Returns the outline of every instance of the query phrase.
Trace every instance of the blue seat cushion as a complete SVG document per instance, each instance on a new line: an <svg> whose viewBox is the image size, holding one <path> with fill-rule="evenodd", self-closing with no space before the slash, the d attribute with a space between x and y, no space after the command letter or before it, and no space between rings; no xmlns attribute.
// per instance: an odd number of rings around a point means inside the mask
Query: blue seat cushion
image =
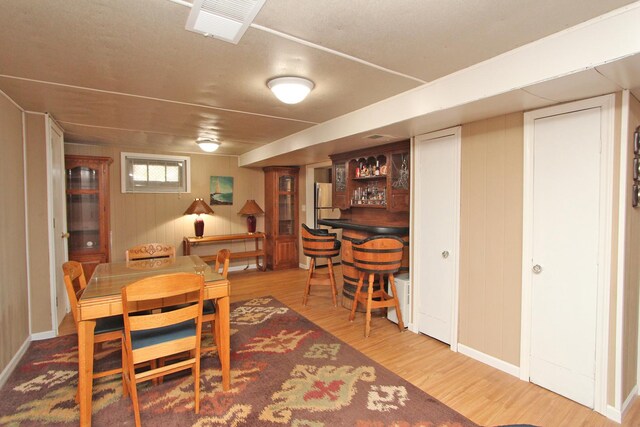
<svg viewBox="0 0 640 427"><path fill-rule="evenodd" d="M211 300L205 300L203 303L203 313L204 315L215 314L216 312L215 303Z"/></svg>
<svg viewBox="0 0 640 427"><path fill-rule="evenodd" d="M124 316L120 315L103 318L96 319L96 325L95 329L94 334L98 334L122 330L124 329L123 317Z"/></svg>
<svg viewBox="0 0 640 427"><path fill-rule="evenodd" d="M152 329L137 331L131 331L131 339L133 350L175 340L196 335L196 324L192 319L172 325Z"/></svg>

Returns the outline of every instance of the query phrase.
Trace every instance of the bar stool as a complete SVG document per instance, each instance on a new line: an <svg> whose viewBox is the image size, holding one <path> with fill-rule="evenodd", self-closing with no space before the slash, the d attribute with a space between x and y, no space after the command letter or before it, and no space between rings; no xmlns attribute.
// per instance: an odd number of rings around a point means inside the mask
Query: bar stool
<svg viewBox="0 0 640 427"><path fill-rule="evenodd" d="M365 338L370 336L371 308L395 307L398 318L398 326L401 332L405 329L395 286L394 274L400 269L405 241L395 236L373 236L363 240L352 243L354 264L359 273L359 279L349 318L350 322L354 320L358 302L366 304ZM384 274L388 275L390 289L393 295L389 295L384 288ZM361 293L365 275L368 275L368 289L367 294ZM374 291L374 278L377 274L379 278L380 289Z"/></svg>
<svg viewBox="0 0 640 427"><path fill-rule="evenodd" d="M306 305L311 285L330 285L334 307L338 305L336 299L337 291L333 267L332 258L340 254L341 243L337 238L336 233L330 233L324 229L311 229L302 223L302 233L303 254L311 258L309 270L303 300L303 305ZM316 273L315 268L316 258L327 258L328 266L328 274L324 273Z"/></svg>

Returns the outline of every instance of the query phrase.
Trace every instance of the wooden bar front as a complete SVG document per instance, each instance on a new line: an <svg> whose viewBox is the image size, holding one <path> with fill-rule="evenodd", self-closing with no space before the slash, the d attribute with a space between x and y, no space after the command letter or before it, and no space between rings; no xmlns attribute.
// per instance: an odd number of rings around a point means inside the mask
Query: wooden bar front
<svg viewBox="0 0 640 427"><path fill-rule="evenodd" d="M372 223L344 220L319 220L318 224L343 229L341 254L342 264L343 286L341 303L344 308L350 309L353 301L358 281L358 272L354 266L353 259L352 242L361 240L371 236L382 235L391 235L399 237L405 241L405 247L403 253L402 265L400 273L409 271L409 228L400 226L373 225ZM358 311L364 311L364 307L358 307Z"/></svg>

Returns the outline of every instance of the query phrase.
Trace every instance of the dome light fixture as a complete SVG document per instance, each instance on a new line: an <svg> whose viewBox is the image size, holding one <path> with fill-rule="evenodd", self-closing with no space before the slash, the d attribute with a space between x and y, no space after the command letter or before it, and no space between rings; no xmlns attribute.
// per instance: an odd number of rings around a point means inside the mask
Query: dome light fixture
<svg viewBox="0 0 640 427"><path fill-rule="evenodd" d="M221 144L216 140L209 138L198 138L196 142L202 151L209 152L209 153L213 152L217 150Z"/></svg>
<svg viewBox="0 0 640 427"><path fill-rule="evenodd" d="M315 86L311 80L299 77L293 77L280 77L271 79L267 83L268 87L281 102L288 104L297 104L306 98L306 97Z"/></svg>

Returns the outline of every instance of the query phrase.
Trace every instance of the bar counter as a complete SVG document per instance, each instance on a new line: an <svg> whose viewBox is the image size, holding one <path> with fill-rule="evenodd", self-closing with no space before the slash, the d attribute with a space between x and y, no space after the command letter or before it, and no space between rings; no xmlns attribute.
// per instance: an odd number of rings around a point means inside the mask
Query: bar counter
<svg viewBox="0 0 640 427"><path fill-rule="evenodd" d="M410 228L408 226L388 225L377 224L369 221L357 221L342 219L320 219L317 224L335 228L339 228L343 230L341 255L342 263L342 272L344 281L343 286L341 303L344 308L350 309L353 301L358 281L358 272L355 268L353 263L352 242L361 240L371 236L382 235L391 235L399 237L405 241L405 247L403 254L402 266L399 273L408 272L409 262L409 232ZM357 311L364 311L364 307L359 306Z"/></svg>

